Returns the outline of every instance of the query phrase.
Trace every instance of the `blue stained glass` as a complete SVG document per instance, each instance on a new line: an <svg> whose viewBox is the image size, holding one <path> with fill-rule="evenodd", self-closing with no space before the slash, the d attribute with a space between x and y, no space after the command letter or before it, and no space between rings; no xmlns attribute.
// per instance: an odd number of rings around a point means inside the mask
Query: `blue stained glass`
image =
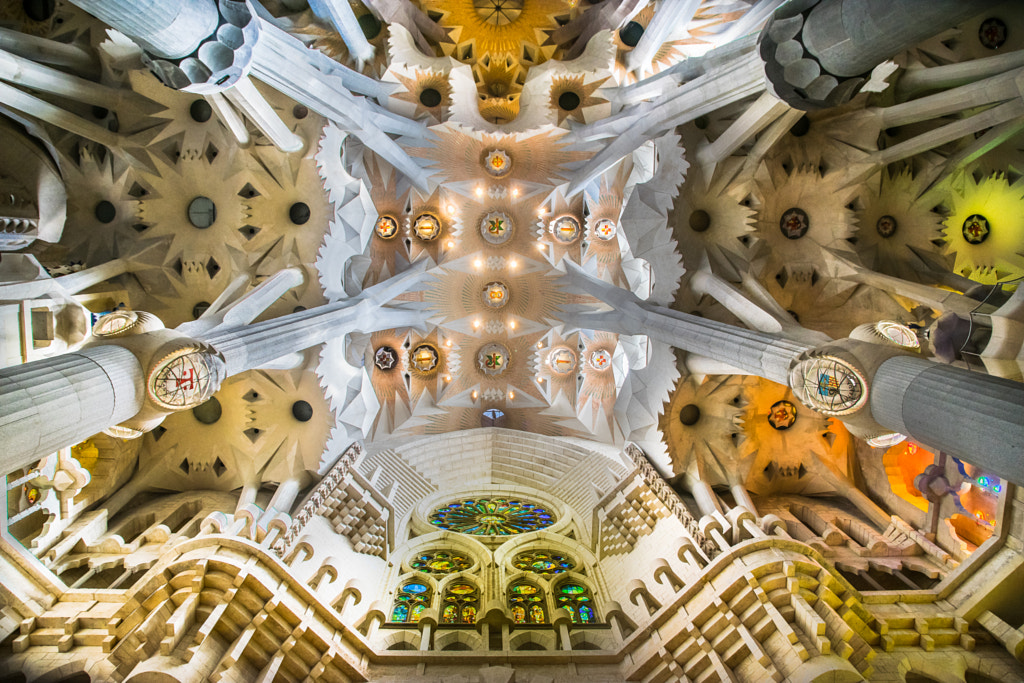
<svg viewBox="0 0 1024 683"><path fill-rule="evenodd" d="M424 593L428 591L428 587L424 585L415 583L411 583L403 586L402 591L415 594L420 594Z"/></svg>
<svg viewBox="0 0 1024 683"><path fill-rule="evenodd" d="M403 622L407 621L409 613L409 606L405 603L396 604L392 613L392 621L397 622Z"/></svg>
<svg viewBox="0 0 1024 683"><path fill-rule="evenodd" d="M579 611L580 619L582 623L595 623L595 616L593 610L589 606L585 605L580 605Z"/></svg>

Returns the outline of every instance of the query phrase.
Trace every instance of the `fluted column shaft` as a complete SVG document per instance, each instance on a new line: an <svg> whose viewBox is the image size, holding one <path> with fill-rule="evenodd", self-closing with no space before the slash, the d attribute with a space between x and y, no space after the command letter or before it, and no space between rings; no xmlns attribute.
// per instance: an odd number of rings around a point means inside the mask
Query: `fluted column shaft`
<svg viewBox="0 0 1024 683"><path fill-rule="evenodd" d="M929 447L966 461L1017 484L1024 484L1024 384L910 356L897 356L882 362L871 385L870 406L872 415L878 423L896 432L903 433Z"/></svg>
<svg viewBox="0 0 1024 683"><path fill-rule="evenodd" d="M135 416L142 407L144 392L143 370L132 351L116 346L100 346L0 370L0 461L0 472L10 472L70 444L77 443L102 430Z"/></svg>
<svg viewBox="0 0 1024 683"><path fill-rule="evenodd" d="M901 51L969 18L996 4L994 0L911 0L824 0L812 9L806 19L803 31L803 42L807 49L827 71L838 76L854 76L871 71L876 65Z"/></svg>
<svg viewBox="0 0 1024 683"><path fill-rule="evenodd" d="M136 40L150 53L161 57L172 58L184 57L194 52L202 41L216 31L219 21L219 13L214 0L71 0L75 5Z"/></svg>

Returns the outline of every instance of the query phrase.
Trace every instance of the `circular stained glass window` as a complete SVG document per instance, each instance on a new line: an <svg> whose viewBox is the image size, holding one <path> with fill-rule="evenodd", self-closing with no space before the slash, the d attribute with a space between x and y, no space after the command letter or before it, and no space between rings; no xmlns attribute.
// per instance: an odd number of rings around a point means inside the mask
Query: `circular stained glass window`
<svg viewBox="0 0 1024 683"><path fill-rule="evenodd" d="M836 357L826 355L805 360L797 364L790 372L790 384L795 395L807 406L825 415L834 416L850 414L863 406L868 396L867 381L859 371L849 363Z"/></svg>
<svg viewBox="0 0 1024 683"><path fill-rule="evenodd" d="M512 171L512 161L509 155L505 152L501 150L492 150L486 156L484 160L484 167L489 174L495 177L503 177Z"/></svg>
<svg viewBox="0 0 1024 683"><path fill-rule="evenodd" d="M190 203L187 210L188 219L195 228L200 229L206 229L212 226L216 220L216 208L214 202L210 199L204 196L200 196L193 199Z"/></svg>
<svg viewBox="0 0 1024 683"><path fill-rule="evenodd" d="M471 560L463 555L446 551L436 551L419 555L409 562L410 567L421 572L442 575L468 570L473 564Z"/></svg>
<svg viewBox="0 0 1024 683"><path fill-rule="evenodd" d="M377 368L383 371L387 371L392 369L397 365L398 359L398 354L391 346L382 345L376 349L374 356L374 363Z"/></svg>
<svg viewBox="0 0 1024 683"><path fill-rule="evenodd" d="M485 284L482 293L482 300L488 307L497 309L503 307L508 303L509 297L509 291L506 285L496 281Z"/></svg>
<svg viewBox="0 0 1024 683"><path fill-rule="evenodd" d="M617 233L617 225L612 220L604 218L599 220L594 224L593 233L596 238L602 241L608 241L613 239Z"/></svg>
<svg viewBox="0 0 1024 683"><path fill-rule="evenodd" d="M195 407L207 401L217 390L226 373L224 360L213 353L197 346L187 346L173 351L157 362L151 371L147 383L149 396L159 407L171 410L181 410Z"/></svg>
<svg viewBox="0 0 1024 683"><path fill-rule="evenodd" d="M575 563L569 558L563 555L544 550L519 553L511 563L516 569L546 575L560 574L575 568Z"/></svg>
<svg viewBox="0 0 1024 683"><path fill-rule="evenodd" d="M491 212L485 216L481 222L480 229L481 234L487 242L497 245L505 243L511 238L513 226L511 218L506 213L500 212Z"/></svg>
<svg viewBox="0 0 1024 683"><path fill-rule="evenodd" d="M980 244L984 242L988 239L990 232L990 224L988 220L985 216L978 214L973 214L964 221L962 228L962 233L965 240L971 244Z"/></svg>
<svg viewBox="0 0 1024 683"><path fill-rule="evenodd" d="M806 212L799 208L792 208L784 212L780 220L780 229L783 235L789 239L794 240L803 237L807 232L809 228L809 218Z"/></svg>
<svg viewBox="0 0 1024 683"><path fill-rule="evenodd" d="M979 27L979 40L984 47L992 50L996 50L1004 45L1007 39L1008 31L1006 23L1000 19L995 17L991 17L984 20Z"/></svg>
<svg viewBox="0 0 1024 683"><path fill-rule="evenodd" d="M481 370L488 375L495 376L504 372L508 367L510 356L508 349L503 344L491 343L482 347L478 354L478 364Z"/></svg>
<svg viewBox="0 0 1024 683"><path fill-rule="evenodd" d="M612 354L607 350L602 349L592 353L589 358L589 363L592 368L599 371L604 371L610 368L612 364Z"/></svg>
<svg viewBox="0 0 1024 683"><path fill-rule="evenodd" d="M413 226L413 230L416 236L423 241L432 241L438 238L442 232L440 220L433 215L428 213L424 213L416 217Z"/></svg>
<svg viewBox="0 0 1024 683"><path fill-rule="evenodd" d="M567 347L562 346L553 349L548 359L548 363L553 373L557 375L564 376L570 375L575 371L577 364L577 359L575 353Z"/></svg>
<svg viewBox="0 0 1024 683"><path fill-rule="evenodd" d="M905 348L917 349L920 348L920 342L914 331L905 325L892 321L881 321L875 324L875 329L879 335L896 345Z"/></svg>
<svg viewBox="0 0 1024 683"><path fill-rule="evenodd" d="M511 535L530 532L551 526L555 522L554 515L541 506L524 501L500 498L482 498L456 502L440 507L430 515L430 523L438 528L471 535Z"/></svg>
<svg viewBox="0 0 1024 683"><path fill-rule="evenodd" d="M550 230L554 240L562 244L570 244L576 241L580 234L581 229L579 221L574 216L562 216L553 220L550 226Z"/></svg>
<svg viewBox="0 0 1024 683"><path fill-rule="evenodd" d="M895 234L898 226L896 218L890 215L882 215L876 222L876 230L879 235L884 238L888 238Z"/></svg>
<svg viewBox="0 0 1024 683"><path fill-rule="evenodd" d="M439 354L437 349L431 344L424 343L417 346L410 355L410 367L414 370L421 374L426 375L435 371L439 362Z"/></svg>
<svg viewBox="0 0 1024 683"><path fill-rule="evenodd" d="M375 231L378 237L385 240L392 239L397 233L399 228L397 220L393 217L388 215L384 215L379 217L375 225Z"/></svg>
<svg viewBox="0 0 1024 683"><path fill-rule="evenodd" d="M786 400L780 400L772 405L768 417L768 422L774 429L782 431L790 428L795 422L797 418L797 413L795 405L791 402Z"/></svg>

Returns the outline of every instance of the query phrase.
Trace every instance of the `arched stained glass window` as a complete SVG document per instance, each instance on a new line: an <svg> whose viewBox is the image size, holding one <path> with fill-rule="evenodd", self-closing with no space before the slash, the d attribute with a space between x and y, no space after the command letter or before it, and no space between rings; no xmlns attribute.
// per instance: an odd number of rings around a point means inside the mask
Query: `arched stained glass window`
<svg viewBox="0 0 1024 683"><path fill-rule="evenodd" d="M581 584L571 581L567 581L559 586L555 592L555 601L558 606L568 610L574 623L588 624L597 622L592 596L590 590Z"/></svg>
<svg viewBox="0 0 1024 683"><path fill-rule="evenodd" d="M391 622L408 623L415 623L419 621L420 617L430 604L433 593L427 584L416 581L411 581L404 584L398 591L392 611Z"/></svg>
<svg viewBox="0 0 1024 683"><path fill-rule="evenodd" d="M447 586L444 593L441 621L446 624L473 624L476 620L480 594L478 589L473 584L462 582L455 582Z"/></svg>
<svg viewBox="0 0 1024 683"><path fill-rule="evenodd" d="M535 585L527 582L519 582L509 587L508 602L513 622L519 624L542 624L547 623L543 591Z"/></svg>
<svg viewBox="0 0 1024 683"><path fill-rule="evenodd" d="M521 553L516 556L511 564L517 569L545 575L559 574L576 568L573 560L566 556L546 550L539 550Z"/></svg>
<svg viewBox="0 0 1024 683"><path fill-rule="evenodd" d="M410 560L409 566L418 571L438 575L444 575L467 570L472 566L473 561L463 554L441 550L423 553Z"/></svg>
<svg viewBox="0 0 1024 683"><path fill-rule="evenodd" d="M440 507L431 514L429 522L438 528L473 535L511 535L529 532L548 527L554 523L554 515L543 507L526 501L498 498L482 498L456 502Z"/></svg>

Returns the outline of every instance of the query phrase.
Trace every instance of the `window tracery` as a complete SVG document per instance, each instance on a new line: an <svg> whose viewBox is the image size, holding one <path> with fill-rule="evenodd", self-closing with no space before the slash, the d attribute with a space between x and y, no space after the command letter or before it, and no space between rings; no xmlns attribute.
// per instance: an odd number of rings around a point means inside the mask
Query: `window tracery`
<svg viewBox="0 0 1024 683"><path fill-rule="evenodd" d="M523 581L515 583L509 588L508 597L508 603L513 622L517 624L547 624L547 613L544 604L545 600L543 590L535 584Z"/></svg>
<svg viewBox="0 0 1024 683"><path fill-rule="evenodd" d="M412 569L425 573L437 575L445 575L468 570L473 564L473 560L464 554L445 550L422 552L408 562Z"/></svg>
<svg viewBox="0 0 1024 683"><path fill-rule="evenodd" d="M591 624L597 622L596 614L594 608L592 595L590 589L578 582L571 580L561 583L555 591L555 603L569 612L573 623Z"/></svg>
<svg viewBox="0 0 1024 683"><path fill-rule="evenodd" d="M576 565L572 559L564 555L547 550L537 550L520 553L512 560L512 566L519 570L532 572L537 574L546 575L560 574L574 569Z"/></svg>
<svg viewBox="0 0 1024 683"><path fill-rule="evenodd" d="M476 622L480 595L479 591L473 584L463 581L457 581L447 585L442 602L443 606L441 617L441 622L447 624L472 624Z"/></svg>
<svg viewBox="0 0 1024 683"><path fill-rule="evenodd" d="M432 590L426 582L413 580L407 582L398 590L391 614L391 621L398 623L417 623L425 610L429 607L432 597Z"/></svg>

